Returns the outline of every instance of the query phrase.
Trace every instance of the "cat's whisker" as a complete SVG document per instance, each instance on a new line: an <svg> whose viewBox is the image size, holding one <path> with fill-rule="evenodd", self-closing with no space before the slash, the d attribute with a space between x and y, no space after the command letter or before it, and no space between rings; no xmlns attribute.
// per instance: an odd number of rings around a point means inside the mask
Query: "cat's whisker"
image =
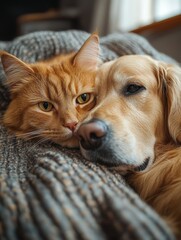
<svg viewBox="0 0 181 240"><path fill-rule="evenodd" d="M20 134L24 136L26 135L30 135L25 137L27 138L24 137L23 139L26 141L37 140L38 137L39 139L39 140L34 143L32 141L31 144L34 144L27 150L29 151L34 148L41 143L46 141L51 140L51 139L47 137L42 139L42 135L40 139L40 136L39 134L37 135L33 134L35 135L31 136L29 136L32 134L31 132L29 133ZM15 137L18 137L15 135L8 134L10 135L8 136L9 140L8 145L12 147L17 147L20 143L21 140ZM2 143L4 140L5 139L2 139ZM1 144L1 140L0 138L0 142ZM19 133L19 135L18 138L20 135ZM40 130L39 131L40 133Z"/></svg>
<svg viewBox="0 0 181 240"><path fill-rule="evenodd" d="M32 151L34 149L39 145L43 143L49 141L47 140L51 140L48 138L42 138L40 139L31 146L28 150L28 151Z"/></svg>
<svg viewBox="0 0 181 240"><path fill-rule="evenodd" d="M38 137L42 132L42 130L40 129L38 130L36 130L24 133L19 133L15 135L18 137L24 138L23 137L25 138L30 137L34 138L32 137Z"/></svg>

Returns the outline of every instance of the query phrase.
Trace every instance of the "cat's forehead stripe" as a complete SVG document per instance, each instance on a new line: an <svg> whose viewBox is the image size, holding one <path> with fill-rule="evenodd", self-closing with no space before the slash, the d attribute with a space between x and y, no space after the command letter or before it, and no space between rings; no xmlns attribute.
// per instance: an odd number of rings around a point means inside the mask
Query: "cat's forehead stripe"
<svg viewBox="0 0 181 240"><path fill-rule="evenodd" d="M74 89L76 88L72 88L74 84L73 85L71 79L69 75L64 73L62 75L61 71L58 76L54 73L49 73L47 77L47 90L50 98L59 101L65 95L74 94Z"/></svg>

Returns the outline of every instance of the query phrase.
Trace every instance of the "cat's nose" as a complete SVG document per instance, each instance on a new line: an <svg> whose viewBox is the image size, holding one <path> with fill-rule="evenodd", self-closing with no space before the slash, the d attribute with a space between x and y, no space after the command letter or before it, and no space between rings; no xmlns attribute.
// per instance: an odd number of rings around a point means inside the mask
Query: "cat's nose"
<svg viewBox="0 0 181 240"><path fill-rule="evenodd" d="M69 128L73 133L75 129L78 123L79 122L74 122L76 121L72 122L69 122L64 124L64 127Z"/></svg>
<svg viewBox="0 0 181 240"><path fill-rule="evenodd" d="M81 124L76 133L76 134L80 140L80 143L83 148L88 150L91 149L96 149L102 145L104 139L105 139L107 132L107 126L103 121L96 119L92 119L92 120L86 123Z"/></svg>

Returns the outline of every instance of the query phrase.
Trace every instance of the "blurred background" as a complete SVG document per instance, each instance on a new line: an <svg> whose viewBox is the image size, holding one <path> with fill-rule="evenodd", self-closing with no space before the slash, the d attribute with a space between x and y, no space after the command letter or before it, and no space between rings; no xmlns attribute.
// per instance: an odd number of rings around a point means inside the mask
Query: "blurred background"
<svg viewBox="0 0 181 240"><path fill-rule="evenodd" d="M0 7L0 41L9 41L21 35L36 31L45 30L50 30L57 31L75 29L91 32L98 30L101 36L107 35L116 32L134 32L147 38L149 41L156 49L169 55L181 62L180 46L181 44L181 0L25 0L1 0Z"/></svg>

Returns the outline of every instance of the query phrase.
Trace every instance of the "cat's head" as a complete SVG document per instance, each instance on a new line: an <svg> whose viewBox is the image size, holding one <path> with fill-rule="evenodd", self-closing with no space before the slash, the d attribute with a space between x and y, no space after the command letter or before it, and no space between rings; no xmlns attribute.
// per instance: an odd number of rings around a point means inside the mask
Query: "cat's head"
<svg viewBox="0 0 181 240"><path fill-rule="evenodd" d="M95 106L97 93L95 87L95 78L98 66L100 62L99 57L99 37L93 33L83 45L78 52L59 56L43 62L39 62L32 64L25 63L16 57L5 52L0 52L1 60L4 71L7 78L6 82L10 92L11 100L9 105L3 117L3 122L6 127L20 137L30 139L35 139L50 140L66 147L74 147L78 146L78 142L74 135L74 130L77 124L85 118L87 113Z"/></svg>

